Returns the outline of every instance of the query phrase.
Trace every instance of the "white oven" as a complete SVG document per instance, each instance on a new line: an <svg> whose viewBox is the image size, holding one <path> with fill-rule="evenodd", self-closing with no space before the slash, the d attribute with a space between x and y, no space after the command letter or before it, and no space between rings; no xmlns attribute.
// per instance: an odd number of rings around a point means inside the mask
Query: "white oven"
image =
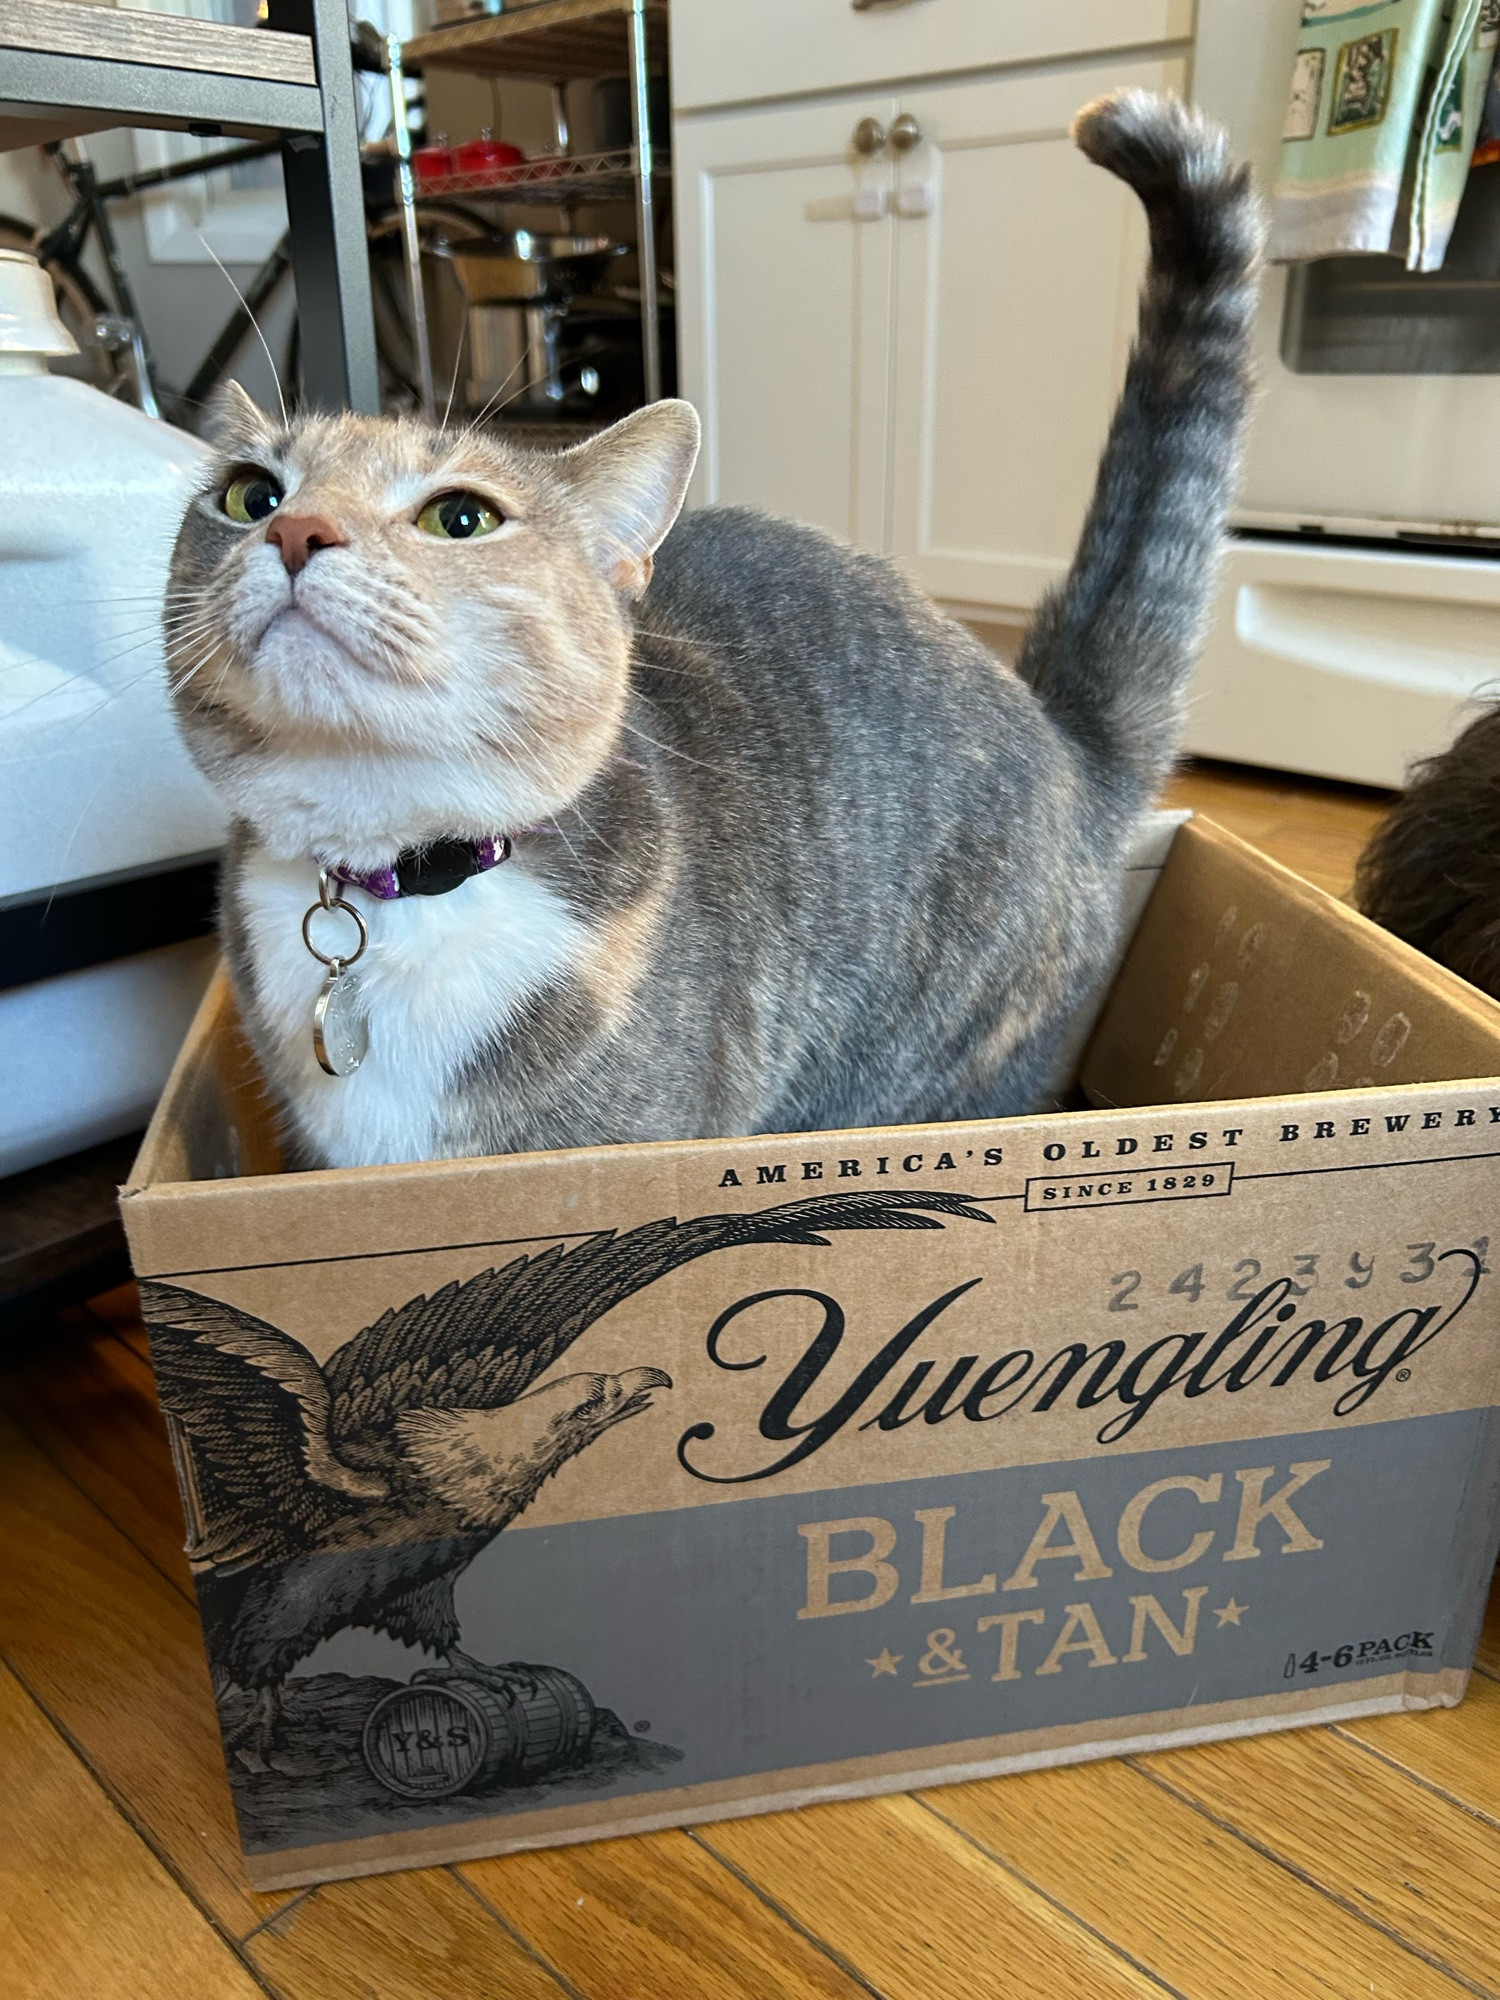
<svg viewBox="0 0 1500 2000"><path fill-rule="evenodd" d="M1268 271L1256 343L1260 394L1223 590L1196 686L1188 748L1200 754L1384 785L1398 784L1409 761L1445 745L1485 694L1500 694L1500 163L1473 172L1443 271L1412 277L1393 258L1344 258ZM1274 184L1303 0L1199 0L1193 96L1229 128L1236 152L1251 159L1267 193Z"/></svg>

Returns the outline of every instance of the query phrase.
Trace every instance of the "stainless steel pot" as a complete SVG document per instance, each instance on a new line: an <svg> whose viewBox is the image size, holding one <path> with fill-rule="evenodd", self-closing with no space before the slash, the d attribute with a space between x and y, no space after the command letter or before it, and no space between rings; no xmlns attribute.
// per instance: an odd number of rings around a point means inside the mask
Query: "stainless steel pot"
<svg viewBox="0 0 1500 2000"><path fill-rule="evenodd" d="M471 304L513 303L519 305L566 302L578 293L593 287L611 258L623 254L626 246L603 236L557 235L518 230L485 241L456 244L451 252L454 269Z"/></svg>

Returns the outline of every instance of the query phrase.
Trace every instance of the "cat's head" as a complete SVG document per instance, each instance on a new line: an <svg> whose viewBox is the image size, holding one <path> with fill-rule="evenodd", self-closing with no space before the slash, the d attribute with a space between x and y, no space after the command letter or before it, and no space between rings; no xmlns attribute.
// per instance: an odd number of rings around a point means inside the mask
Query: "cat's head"
<svg viewBox="0 0 1500 2000"><path fill-rule="evenodd" d="M280 854L319 853L374 867L399 849L448 834L477 838L544 819L579 795L617 746L629 685L631 601L649 582L653 555L677 516L697 452L699 421L686 402L659 402L559 456L521 452L480 431L445 430L413 420L313 414L275 423L238 390L219 408L211 434L217 457L185 517L174 552L165 619L169 678L180 724L196 761L263 842Z"/></svg>

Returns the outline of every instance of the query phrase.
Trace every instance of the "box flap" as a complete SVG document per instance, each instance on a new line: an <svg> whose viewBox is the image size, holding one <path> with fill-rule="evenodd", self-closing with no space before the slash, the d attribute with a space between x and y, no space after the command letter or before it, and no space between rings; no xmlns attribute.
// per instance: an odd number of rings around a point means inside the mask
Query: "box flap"
<svg viewBox="0 0 1500 2000"><path fill-rule="evenodd" d="M1180 830L1085 1055L1079 1081L1095 1106L1165 1104L1488 1077L1500 1074L1500 1004L1210 821L1198 816Z"/></svg>
<svg viewBox="0 0 1500 2000"><path fill-rule="evenodd" d="M157 1185L283 1172L285 1162L270 1098L240 1024L237 1007L227 969L221 962L206 992L159 1101L123 1194L129 1197Z"/></svg>

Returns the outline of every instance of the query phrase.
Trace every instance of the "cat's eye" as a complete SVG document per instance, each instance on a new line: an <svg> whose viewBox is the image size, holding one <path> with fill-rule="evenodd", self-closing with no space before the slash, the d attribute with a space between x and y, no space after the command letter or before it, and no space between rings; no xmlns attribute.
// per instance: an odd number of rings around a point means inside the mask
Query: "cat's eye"
<svg viewBox="0 0 1500 2000"><path fill-rule="evenodd" d="M423 532L440 538L462 540L490 534L500 526L503 517L478 494L467 491L455 491L439 495L427 503L418 515L416 524Z"/></svg>
<svg viewBox="0 0 1500 2000"><path fill-rule="evenodd" d="M265 519L276 510L283 496L281 487L269 474L252 471L236 475L227 486L222 499L223 510L230 519L241 524L251 524Z"/></svg>

